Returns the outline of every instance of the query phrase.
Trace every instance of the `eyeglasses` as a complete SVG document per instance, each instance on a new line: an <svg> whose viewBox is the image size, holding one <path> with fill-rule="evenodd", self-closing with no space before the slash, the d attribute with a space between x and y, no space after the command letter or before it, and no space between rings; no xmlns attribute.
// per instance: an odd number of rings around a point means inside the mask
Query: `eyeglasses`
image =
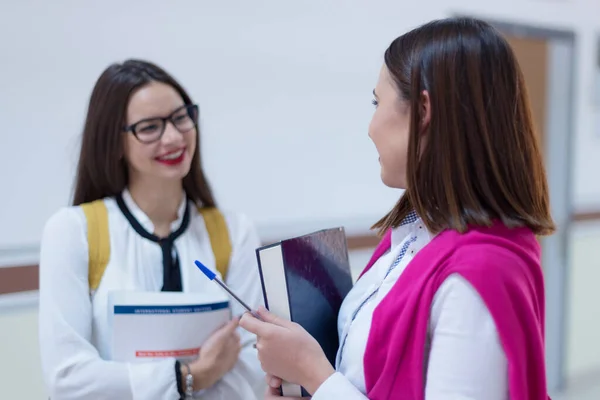
<svg viewBox="0 0 600 400"><path fill-rule="evenodd" d="M123 128L125 132L131 132L141 143L151 143L160 140L166 129L167 122L170 121L177 130L181 133L186 133L197 126L199 111L198 105L192 104L182 106L176 110L169 116L162 118L160 117L144 119Z"/></svg>

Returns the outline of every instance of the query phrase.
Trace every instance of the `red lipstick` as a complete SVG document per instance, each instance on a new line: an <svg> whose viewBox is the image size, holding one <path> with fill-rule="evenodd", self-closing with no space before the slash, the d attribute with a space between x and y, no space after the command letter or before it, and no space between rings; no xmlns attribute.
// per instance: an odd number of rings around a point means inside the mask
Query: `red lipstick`
<svg viewBox="0 0 600 400"><path fill-rule="evenodd" d="M183 148L155 158L155 160L162 164L170 166L174 166L180 164L184 160L186 152L184 147Z"/></svg>

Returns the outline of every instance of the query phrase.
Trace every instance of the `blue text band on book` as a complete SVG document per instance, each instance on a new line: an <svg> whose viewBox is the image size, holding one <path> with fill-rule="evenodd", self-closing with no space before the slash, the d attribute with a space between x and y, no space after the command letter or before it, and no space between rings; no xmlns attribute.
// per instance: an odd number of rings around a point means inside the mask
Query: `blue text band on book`
<svg viewBox="0 0 600 400"><path fill-rule="evenodd" d="M114 306L114 314L176 314L197 313L214 311L224 309L229 307L229 302L219 302L219 303L195 305L162 306L153 306L149 305L139 306L133 305L123 306L125 305L118 306Z"/></svg>

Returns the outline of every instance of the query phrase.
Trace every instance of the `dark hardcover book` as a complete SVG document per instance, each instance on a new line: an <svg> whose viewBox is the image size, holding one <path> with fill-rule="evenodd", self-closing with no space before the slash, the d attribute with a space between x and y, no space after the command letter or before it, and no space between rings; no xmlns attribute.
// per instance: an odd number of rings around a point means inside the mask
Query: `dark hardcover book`
<svg viewBox="0 0 600 400"><path fill-rule="evenodd" d="M265 304L266 308L276 315L299 324L318 341L332 365L334 365L339 343L337 328L337 318L343 300L352 287L353 283L349 261L345 231L342 227L322 230L309 234L284 240L277 243L261 247L256 250ZM285 382L282 388L283 396L302 397L310 396L305 389Z"/></svg>

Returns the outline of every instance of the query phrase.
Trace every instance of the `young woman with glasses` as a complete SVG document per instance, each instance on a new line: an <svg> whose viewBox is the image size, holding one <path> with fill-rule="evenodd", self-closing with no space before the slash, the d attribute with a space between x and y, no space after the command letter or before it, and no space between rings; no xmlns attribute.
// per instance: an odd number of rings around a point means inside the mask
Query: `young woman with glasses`
<svg viewBox="0 0 600 400"><path fill-rule="evenodd" d="M237 328L237 318L212 334L202 347L196 360L186 365L170 358L146 363L115 362L110 359L110 330L108 318L108 296L114 290L201 292L223 298L223 291L196 270L194 259L205 260L206 266L213 267L215 256L202 209L216 207L212 192L201 166L198 123L199 109L179 83L165 71L150 62L131 60L109 66L98 79L92 93L85 123L75 185L73 205L61 209L48 220L43 233L40 260L40 341L43 372L51 398L63 400L70 399L180 399L188 392L201 393L204 399L254 399L264 393L263 374L257 361L254 335ZM225 282L255 308L263 301L254 251L260 244L253 224L240 213L222 212L231 243ZM89 264L90 254L89 232L98 227L88 225L83 206L101 201L106 211L110 244L110 255L97 287L90 288ZM236 303L231 303L233 316L243 312Z"/></svg>

